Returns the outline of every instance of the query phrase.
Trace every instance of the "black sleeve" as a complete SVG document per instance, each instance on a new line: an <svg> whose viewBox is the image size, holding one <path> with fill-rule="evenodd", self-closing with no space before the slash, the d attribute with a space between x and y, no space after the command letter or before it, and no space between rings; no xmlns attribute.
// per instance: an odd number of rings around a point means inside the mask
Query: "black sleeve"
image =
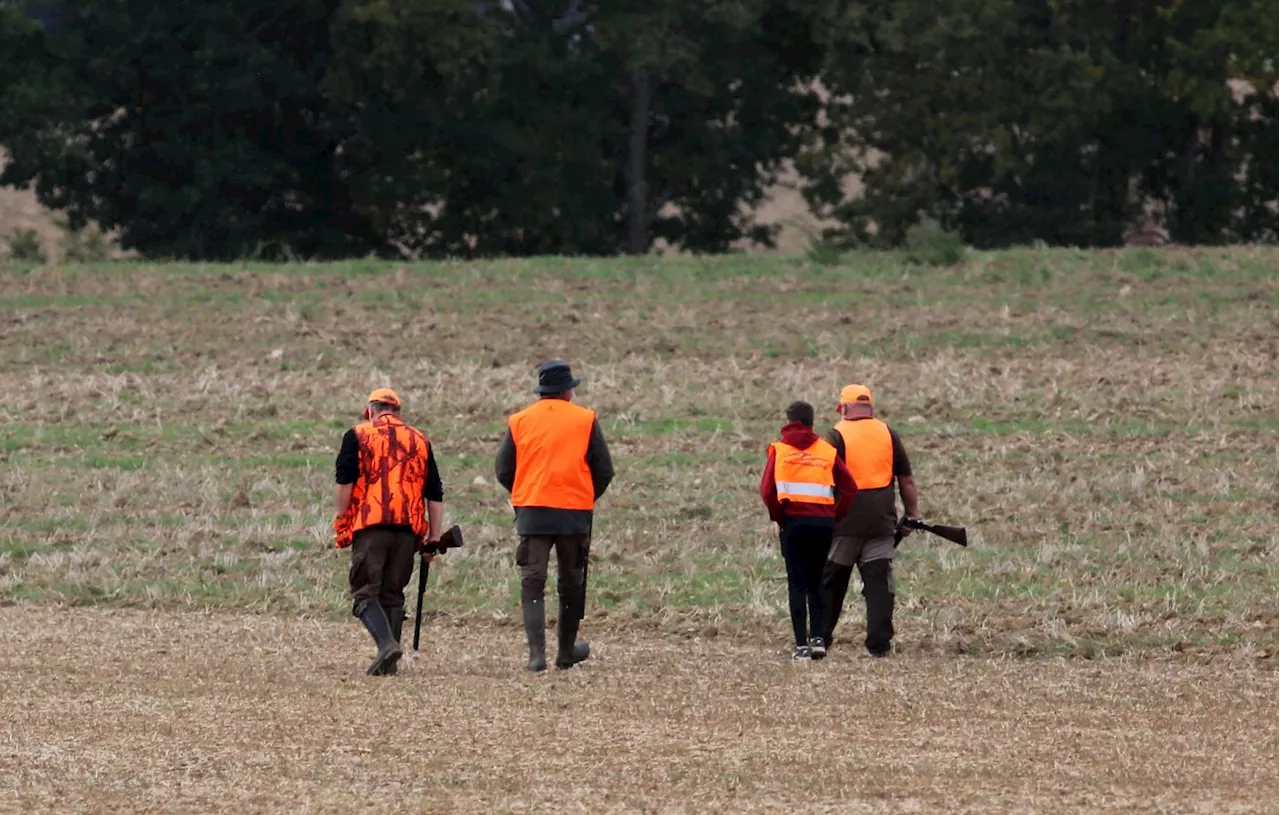
<svg viewBox="0 0 1280 815"><path fill-rule="evenodd" d="M434 454L434 445L428 445L427 475L423 495L427 501L443 502L444 498L443 491L443 485Z"/></svg>
<svg viewBox="0 0 1280 815"><path fill-rule="evenodd" d="M586 456L586 460L592 477L595 499L600 498L607 490L614 476L614 471L608 446L597 419L593 423Z"/></svg>
<svg viewBox="0 0 1280 815"><path fill-rule="evenodd" d="M825 440L832 445L836 449L838 457L841 461L846 461L846 453L844 439L840 432L832 428L826 435Z"/></svg>
<svg viewBox="0 0 1280 815"><path fill-rule="evenodd" d="M340 485L355 484L359 474L359 453L358 440L354 429L349 429L343 436L339 453L336 460L335 469L336 483Z"/></svg>
<svg viewBox="0 0 1280 815"><path fill-rule="evenodd" d="M893 473L894 477L912 477L912 472L911 465L905 448L900 438L896 432L890 429L891 439L893 450Z"/></svg>
<svg viewBox="0 0 1280 815"><path fill-rule="evenodd" d="M495 476L499 483L509 492L513 489L516 473L516 449L509 427L501 443L495 462Z"/></svg>

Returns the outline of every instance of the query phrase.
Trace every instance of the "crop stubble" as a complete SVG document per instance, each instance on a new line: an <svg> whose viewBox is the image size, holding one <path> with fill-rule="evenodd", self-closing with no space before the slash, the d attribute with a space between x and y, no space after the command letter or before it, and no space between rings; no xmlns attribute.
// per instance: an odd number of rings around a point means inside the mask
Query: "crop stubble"
<svg viewBox="0 0 1280 815"><path fill-rule="evenodd" d="M953 271L913 270L882 256L828 269L785 258L419 265L102 267L1 270L0 591L19 608L4 610L6 697L33 701L8 740L24 803L135 799L178 812L177 795L241 800L252 812L347 806L376 781L429 803L538 809L564 782L620 811L780 805L835 811L952 807L957 811L1123 809L1126 801L1174 811L1255 799L1265 757L1275 766L1275 719L1263 724L1260 699L1273 698L1276 636L1276 251L1272 250L980 254ZM808 397L824 416L839 385L864 380L912 451L926 515L973 531L970 551L914 536L903 548L899 571L900 663L847 662L801 674L782 663L785 599L775 544L755 494L761 459L788 400ZM368 686L354 676L365 647L342 599L343 559L327 548L332 454L369 388L392 384L436 441L448 487L447 518L468 527L468 547L432 571L432 650L399 685L377 687L364 719L416 704L424 746L444 740L464 757L433 773L443 747L420 746L389 770L390 746L345 750L361 731L335 710ZM519 677L510 513L490 470L504 415L529 400L533 364L565 355L586 380L581 396L604 420L620 475L598 518L587 629L610 643L586 677L533 685ZM204 735L219 744L221 774L165 763L164 744L195 751ZM546 734L555 748L543 759L503 728ZM39 611L87 605L143 609L87 618ZM787 768L825 779L825 794L806 800ZM569 776L556 755L598 760L598 776ZM138 769L96 770L125 748L143 751ZM862 636L856 584L840 637ZM52 767L68 756L81 783L52 784ZM618 750L597 751L568 737L579 726ZM869 714L881 704L898 726L877 732ZM30 612L58 646L39 650ZM833 730L822 717L827 704L845 705ZM447 733L473 726L475 751ZM1035 654L1106 659L1001 660ZM170 654L150 657L157 630ZM877 749L894 767L877 775ZM698 805L679 803L696 785Z"/></svg>

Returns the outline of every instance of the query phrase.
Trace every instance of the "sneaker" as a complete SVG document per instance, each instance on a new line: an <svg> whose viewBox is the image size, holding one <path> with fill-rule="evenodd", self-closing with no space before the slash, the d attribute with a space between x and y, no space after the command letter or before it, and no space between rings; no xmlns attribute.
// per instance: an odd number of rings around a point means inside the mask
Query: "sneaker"
<svg viewBox="0 0 1280 815"><path fill-rule="evenodd" d="M797 645L793 653L793 661L806 661L811 659L811 654L809 646L805 645Z"/></svg>
<svg viewBox="0 0 1280 815"><path fill-rule="evenodd" d="M814 637L809 639L809 649L812 659L818 660L822 659L826 656L827 650L824 641L821 637Z"/></svg>

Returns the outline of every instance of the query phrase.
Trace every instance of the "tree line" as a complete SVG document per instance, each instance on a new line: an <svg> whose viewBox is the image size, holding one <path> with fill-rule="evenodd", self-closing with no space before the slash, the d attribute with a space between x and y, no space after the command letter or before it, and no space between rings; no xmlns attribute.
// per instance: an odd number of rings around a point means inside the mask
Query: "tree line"
<svg viewBox="0 0 1280 815"><path fill-rule="evenodd" d="M146 256L197 259L264 257L595 255L647 252L657 240L693 252L723 252L742 239L769 245L776 231L750 215L785 169L793 167L811 211L834 224L824 239L842 246L896 246L919 223L932 222L981 248L1041 241L1051 245L1114 246L1138 221L1155 220L1174 242L1204 244L1277 240L1277 6L1258 0L442 0L0 0L0 144L9 155L0 184L35 188L42 204L65 212L73 227L94 221ZM858 196L843 182L853 174L862 182Z"/></svg>

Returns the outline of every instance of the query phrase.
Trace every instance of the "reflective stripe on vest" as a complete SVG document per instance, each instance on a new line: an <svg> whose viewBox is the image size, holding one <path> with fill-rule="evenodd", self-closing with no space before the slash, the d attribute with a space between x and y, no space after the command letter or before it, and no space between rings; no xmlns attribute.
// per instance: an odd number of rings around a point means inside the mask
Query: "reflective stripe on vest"
<svg viewBox="0 0 1280 815"><path fill-rule="evenodd" d="M834 486L828 486L799 482L777 482L778 492L794 496L825 497L834 498L835 494Z"/></svg>
<svg viewBox="0 0 1280 815"><path fill-rule="evenodd" d="M574 510L591 510L594 506L594 485L586 457L595 416L593 411L559 398L542 399L510 417L508 423L516 450L516 473L511 495L512 505L516 507L539 507Z"/></svg>
<svg viewBox="0 0 1280 815"><path fill-rule="evenodd" d="M771 445L775 452L775 482L779 501L828 505L835 505L835 490L834 471L837 454L836 449L824 440L820 439L808 448L802 450L782 442L776 442Z"/></svg>
<svg viewBox="0 0 1280 815"><path fill-rule="evenodd" d="M888 425L878 419L867 418L849 421L844 419L836 424L836 429L843 439L845 447L845 461L858 489L877 489L889 486L893 479L893 444Z"/></svg>
<svg viewBox="0 0 1280 815"><path fill-rule="evenodd" d="M359 474L352 490L351 513L351 530L353 534L367 527L378 525L410 526L419 538L425 538L429 532L424 497L429 455L429 440L424 434L392 415L383 415L372 421L355 426L359 449Z"/></svg>

